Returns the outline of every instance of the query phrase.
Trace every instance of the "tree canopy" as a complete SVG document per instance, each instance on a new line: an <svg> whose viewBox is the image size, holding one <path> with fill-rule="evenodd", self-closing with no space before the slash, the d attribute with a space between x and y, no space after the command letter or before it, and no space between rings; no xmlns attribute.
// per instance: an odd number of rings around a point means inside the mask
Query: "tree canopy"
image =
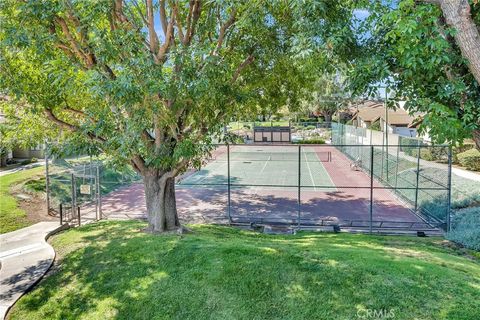
<svg viewBox="0 0 480 320"><path fill-rule="evenodd" d="M350 79L353 86L359 92L375 90L375 84L382 82L395 92L395 100L408 100L407 106L412 113L421 113L423 119L422 126L436 142L461 142L466 138L474 138L480 148L480 91L479 80L475 78L474 65L480 61L468 60L457 36L465 30L460 30L444 7L439 5L445 1L425 1L403 0L401 1L374 1L368 8L369 16L361 23L360 32L362 36L362 52L354 61ZM458 1L454 0L458 15L457 19L470 19L471 23L480 29L480 5L475 1ZM468 51L480 51L480 47L473 44ZM468 7L469 12L462 12Z"/></svg>
<svg viewBox="0 0 480 320"><path fill-rule="evenodd" d="M0 3L0 88L28 114L70 132L75 139L107 154L119 163L130 163L144 178L150 226L153 231L173 229L179 225L174 204L174 177L190 166L198 166L204 154L210 150L213 137L230 118L262 101L268 104L296 104L307 73L302 72L304 58L308 59L308 47L302 44L313 42L325 52L345 51L345 41L338 41L337 37L352 38L348 33L351 13L350 5L326 1L308 1L303 4L296 1L255 1L148 0L144 2L115 0L91 1L70 0L30 1L5 0ZM313 26L319 27L315 33L306 33Z"/></svg>

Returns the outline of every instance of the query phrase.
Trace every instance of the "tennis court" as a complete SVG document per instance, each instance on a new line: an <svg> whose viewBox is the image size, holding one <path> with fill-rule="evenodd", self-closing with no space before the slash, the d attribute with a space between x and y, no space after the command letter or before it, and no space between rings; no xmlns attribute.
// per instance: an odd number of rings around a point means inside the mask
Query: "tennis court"
<svg viewBox="0 0 480 320"><path fill-rule="evenodd" d="M299 183L306 187L312 187L314 191L336 191L335 185L322 163L331 161L331 151L316 150L312 147L304 147L300 150L299 148L267 146L263 147L241 146L231 146L229 160L225 147L216 151L203 168L193 174L182 179L179 184L183 186L201 186L224 185L228 184L230 175L230 185L234 187L241 187L257 189L263 187L276 187L280 190L287 190L298 188Z"/></svg>
<svg viewBox="0 0 480 320"><path fill-rule="evenodd" d="M408 206L364 171L352 169L352 161L334 146L326 145L303 146L289 145L242 145L240 146L221 146L217 148L202 169L185 176L177 183L177 192L192 195L189 203L211 215L208 203L222 204L233 222L269 222L312 224L333 224L367 226L371 218L375 227L397 227L421 225L425 222L410 210ZM209 200L196 199L197 195ZM180 199L180 209L185 205Z"/></svg>

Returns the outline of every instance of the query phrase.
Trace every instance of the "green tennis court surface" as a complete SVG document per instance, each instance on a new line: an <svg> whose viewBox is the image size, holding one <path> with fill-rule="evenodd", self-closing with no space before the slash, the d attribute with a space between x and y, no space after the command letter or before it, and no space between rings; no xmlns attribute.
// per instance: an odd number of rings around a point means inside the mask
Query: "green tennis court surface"
<svg viewBox="0 0 480 320"><path fill-rule="evenodd" d="M336 191L335 185L321 162L331 161L331 154L327 152L319 152L312 148L304 147L299 155L297 148L267 147L261 148L243 147L237 147L230 150L230 182L233 186L238 185L248 187L265 187L270 186L279 189L289 189L298 187L299 183L303 187L310 187L312 191ZM220 151L200 170L182 180L179 185L189 186L228 185L228 161L226 152ZM298 168L300 164L300 178L298 174Z"/></svg>

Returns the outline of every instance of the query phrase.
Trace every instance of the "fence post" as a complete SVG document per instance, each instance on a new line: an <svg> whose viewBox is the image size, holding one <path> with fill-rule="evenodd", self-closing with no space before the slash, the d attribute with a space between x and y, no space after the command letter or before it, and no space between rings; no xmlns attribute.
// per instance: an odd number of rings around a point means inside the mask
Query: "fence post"
<svg viewBox="0 0 480 320"><path fill-rule="evenodd" d="M101 192L100 185L101 187L100 180L100 171L99 166L97 161L96 168L96 184L97 202L96 219L98 220L102 219L102 211L101 204L102 206L101 197Z"/></svg>
<svg viewBox="0 0 480 320"><path fill-rule="evenodd" d="M73 172L71 175L71 189L72 195L71 202L72 212L76 206L76 185L75 176Z"/></svg>
<svg viewBox="0 0 480 320"><path fill-rule="evenodd" d="M300 229L301 225L300 218L301 220L301 145L299 145L298 148L298 195L297 193L298 199L298 203L297 201L298 208L297 219L298 219L297 223L298 225L298 229Z"/></svg>
<svg viewBox="0 0 480 320"><path fill-rule="evenodd" d="M447 189L448 187L447 194L448 192L447 199L447 203L446 222L447 226L446 227L447 231L451 231L451 188L452 182L451 184L452 178L452 147L453 146L449 145L448 152L448 180Z"/></svg>
<svg viewBox="0 0 480 320"><path fill-rule="evenodd" d="M369 147L371 148L370 153L370 199L369 218L369 229L371 235L373 231L373 180L373 169L374 159L374 146L372 145Z"/></svg>
<svg viewBox="0 0 480 320"><path fill-rule="evenodd" d="M45 156L44 154L45 162L45 168L46 186L45 184L46 190L46 194L47 212L47 216L50 212L50 190L49 186L50 182L49 177L49 165L48 160L49 162L48 155L48 144L46 140L45 142L45 150L44 148Z"/></svg>
<svg viewBox="0 0 480 320"><path fill-rule="evenodd" d="M227 144L227 212L229 223L231 224L232 221L231 216L231 183L230 164L230 146L231 145Z"/></svg>
<svg viewBox="0 0 480 320"><path fill-rule="evenodd" d="M80 206L77 206L77 212L78 226L81 226L81 219ZM73 211L73 208L72 209Z"/></svg>
<svg viewBox="0 0 480 320"><path fill-rule="evenodd" d="M63 225L63 206L61 202L59 206L60 221L60 225Z"/></svg>
<svg viewBox="0 0 480 320"><path fill-rule="evenodd" d="M418 146L417 153L417 161L416 180L415 197L414 212L417 213L418 207L418 202L419 184L419 179L420 161L420 157L421 147L420 140L417 141Z"/></svg>
<svg viewBox="0 0 480 320"><path fill-rule="evenodd" d="M400 145L397 145L397 149L396 162L395 179L395 193L397 190L398 176L399 160L399 153Z"/></svg>

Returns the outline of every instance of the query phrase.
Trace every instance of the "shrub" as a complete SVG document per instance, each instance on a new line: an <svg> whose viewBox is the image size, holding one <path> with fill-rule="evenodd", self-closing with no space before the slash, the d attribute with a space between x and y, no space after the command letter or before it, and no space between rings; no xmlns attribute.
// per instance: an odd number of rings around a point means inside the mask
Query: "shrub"
<svg viewBox="0 0 480 320"><path fill-rule="evenodd" d="M377 131L381 131L380 123L381 122L378 121L374 122L372 125L371 123L370 129L373 130Z"/></svg>
<svg viewBox="0 0 480 320"><path fill-rule="evenodd" d="M297 144L325 144L325 140L321 139L311 139L307 140L301 140L295 141L292 143Z"/></svg>
<svg viewBox="0 0 480 320"><path fill-rule="evenodd" d="M448 239L461 244L467 248L475 250L480 251L480 207L474 207L461 210L457 210L452 220L451 231L446 234Z"/></svg>
<svg viewBox="0 0 480 320"><path fill-rule="evenodd" d="M480 171L480 152L476 149L471 149L457 155L460 164L465 167L469 170L478 171Z"/></svg>
<svg viewBox="0 0 480 320"><path fill-rule="evenodd" d="M437 147L434 146L430 147L421 147L420 152L420 158L427 161L441 161L445 162L448 161L448 147ZM414 149L412 153L416 156L418 152L418 151Z"/></svg>
<svg viewBox="0 0 480 320"><path fill-rule="evenodd" d="M456 146L453 148L453 152L452 159L453 163L457 163L459 162L458 158L458 154L462 153L468 150L475 148L475 145L473 144L465 144L461 146Z"/></svg>
<svg viewBox="0 0 480 320"><path fill-rule="evenodd" d="M38 159L34 157L32 157L30 161L31 163L35 163L38 162Z"/></svg>
<svg viewBox="0 0 480 320"><path fill-rule="evenodd" d="M31 159L26 159L22 161L19 163L22 165L27 165L31 163Z"/></svg>

